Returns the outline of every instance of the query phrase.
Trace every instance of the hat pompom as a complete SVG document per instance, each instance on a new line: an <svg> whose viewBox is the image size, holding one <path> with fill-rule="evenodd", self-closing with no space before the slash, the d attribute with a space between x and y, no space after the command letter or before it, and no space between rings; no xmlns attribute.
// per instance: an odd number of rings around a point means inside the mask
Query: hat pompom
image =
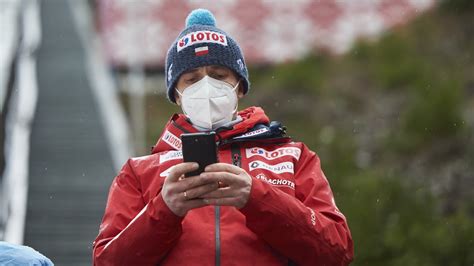
<svg viewBox="0 0 474 266"><path fill-rule="evenodd" d="M188 27L194 25L201 25L216 26L216 20L214 16L209 10L205 9L194 9L188 16L186 20L186 27Z"/></svg>

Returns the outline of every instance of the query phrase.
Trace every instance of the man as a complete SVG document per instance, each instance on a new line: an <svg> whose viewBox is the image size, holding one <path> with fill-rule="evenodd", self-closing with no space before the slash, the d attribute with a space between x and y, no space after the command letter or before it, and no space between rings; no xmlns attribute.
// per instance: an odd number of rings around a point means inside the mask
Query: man
<svg viewBox="0 0 474 266"><path fill-rule="evenodd" d="M348 265L353 257L352 239L344 216L336 207L328 182L321 170L319 158L302 143L292 141L284 135L284 130L280 123L270 121L261 108L253 107L237 112L238 101L249 91L248 71L239 46L231 37L215 26L215 19L208 10L197 9L188 16L186 27L168 51L166 70L168 98L182 107L184 114L174 115L167 124L151 155L130 159L115 179L110 189L108 202L98 238L94 241L94 265L322 265ZM200 131L215 131L217 135L219 163L209 165L201 175L184 178L184 174L198 168L196 163L182 163L180 134Z"/></svg>

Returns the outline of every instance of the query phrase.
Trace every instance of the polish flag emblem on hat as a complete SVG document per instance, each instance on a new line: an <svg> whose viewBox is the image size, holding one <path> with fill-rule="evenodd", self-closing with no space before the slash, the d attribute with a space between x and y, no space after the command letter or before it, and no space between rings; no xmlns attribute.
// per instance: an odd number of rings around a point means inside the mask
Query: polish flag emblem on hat
<svg viewBox="0 0 474 266"><path fill-rule="evenodd" d="M198 56L202 56L208 54L209 52L208 46L205 46L201 47L195 48L195 55Z"/></svg>

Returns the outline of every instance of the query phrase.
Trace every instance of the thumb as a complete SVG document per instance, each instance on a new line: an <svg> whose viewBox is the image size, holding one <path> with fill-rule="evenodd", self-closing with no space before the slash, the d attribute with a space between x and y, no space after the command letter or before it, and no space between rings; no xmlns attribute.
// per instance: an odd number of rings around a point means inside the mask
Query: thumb
<svg viewBox="0 0 474 266"><path fill-rule="evenodd" d="M188 172L198 169L199 165L197 163L193 162L184 162L186 163L181 163L176 165L172 167L168 176L167 179L169 181L175 182L176 181L183 175Z"/></svg>

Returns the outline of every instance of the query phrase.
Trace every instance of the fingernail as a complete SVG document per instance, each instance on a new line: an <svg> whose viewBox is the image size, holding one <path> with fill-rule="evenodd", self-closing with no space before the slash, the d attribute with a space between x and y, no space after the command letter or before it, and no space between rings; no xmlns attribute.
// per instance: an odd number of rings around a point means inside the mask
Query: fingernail
<svg viewBox="0 0 474 266"><path fill-rule="evenodd" d="M203 201L207 204L209 204L209 200L207 199L203 199Z"/></svg>

